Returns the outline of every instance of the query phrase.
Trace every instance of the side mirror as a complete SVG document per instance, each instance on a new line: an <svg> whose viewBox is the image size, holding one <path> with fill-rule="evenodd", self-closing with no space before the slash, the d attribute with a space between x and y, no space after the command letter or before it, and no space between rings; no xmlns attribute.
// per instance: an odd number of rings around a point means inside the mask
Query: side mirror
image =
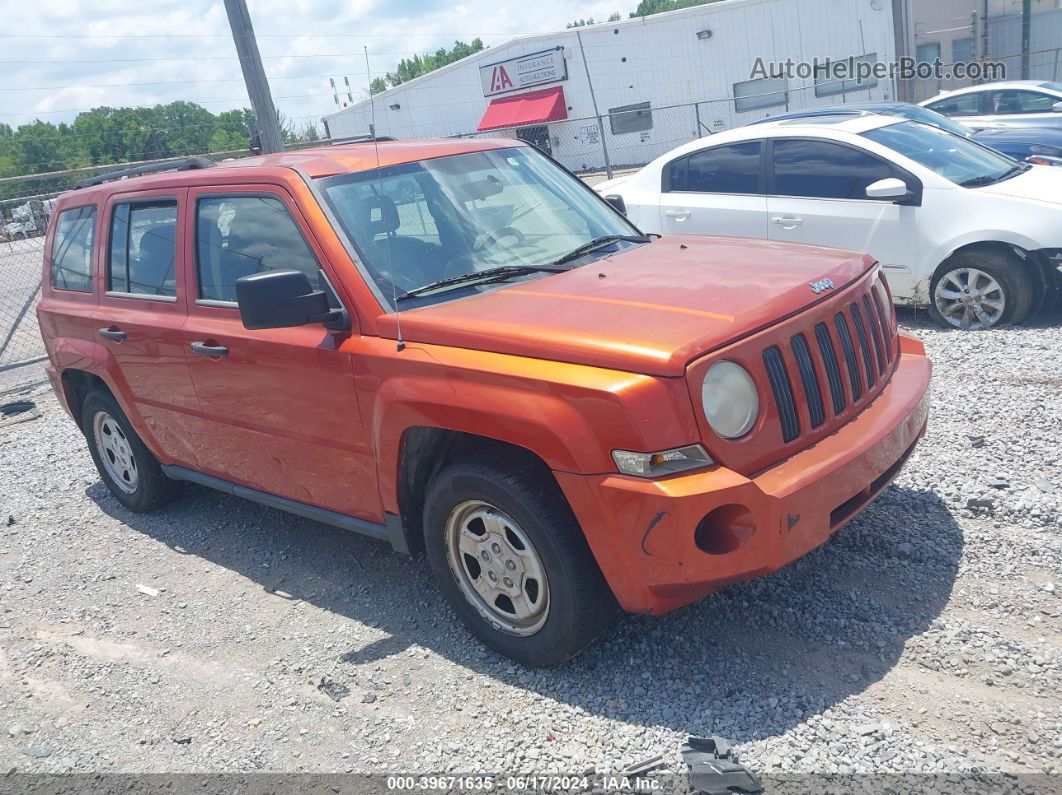
<svg viewBox="0 0 1062 795"><path fill-rule="evenodd" d="M866 197L873 199L888 199L899 200L908 198L912 195L903 181L897 178L887 178L875 182L866 187Z"/></svg>
<svg viewBox="0 0 1062 795"><path fill-rule="evenodd" d="M293 327L314 323L323 323L327 328L342 329L347 325L345 311L331 309L326 294L322 291L313 289L305 273L297 270L278 270L261 272L238 278L235 285L238 305L244 327L251 330L260 329Z"/></svg>
<svg viewBox="0 0 1062 795"><path fill-rule="evenodd" d="M603 197L606 202L623 215L626 217L627 213L624 200L620 195L615 194L611 194Z"/></svg>
<svg viewBox="0 0 1062 795"><path fill-rule="evenodd" d="M1060 102L1055 102L1052 106L1052 112L1062 113L1062 101L1058 101Z"/></svg>

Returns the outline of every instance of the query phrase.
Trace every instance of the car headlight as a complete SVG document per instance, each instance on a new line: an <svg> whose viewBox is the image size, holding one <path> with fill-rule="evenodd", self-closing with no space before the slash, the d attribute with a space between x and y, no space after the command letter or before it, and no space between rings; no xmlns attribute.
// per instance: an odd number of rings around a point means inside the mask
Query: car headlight
<svg viewBox="0 0 1062 795"><path fill-rule="evenodd" d="M701 445L695 444L684 447L652 453L645 453L622 450L614 450L611 455L620 473L642 477L658 477L707 466L715 463Z"/></svg>
<svg viewBox="0 0 1062 795"><path fill-rule="evenodd" d="M725 438L734 439L743 436L751 430L759 414L759 401L757 389L750 375L742 366L730 361L721 361L711 366L705 375L702 387L702 404L708 423L717 434Z"/></svg>

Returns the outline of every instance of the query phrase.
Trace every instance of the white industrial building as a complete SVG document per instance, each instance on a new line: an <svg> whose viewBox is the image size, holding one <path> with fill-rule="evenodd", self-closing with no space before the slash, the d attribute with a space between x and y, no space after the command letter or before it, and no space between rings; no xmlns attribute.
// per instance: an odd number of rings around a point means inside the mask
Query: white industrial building
<svg viewBox="0 0 1062 795"><path fill-rule="evenodd" d="M892 80L838 81L821 71L790 78L749 78L758 58L768 62L856 59L886 63L894 61L898 42L893 21L895 0L725 0L712 4L644 17L513 39L388 90L326 117L327 131L332 139L369 134L407 138L486 134L520 137L541 146L570 168L579 170L604 166L603 135L612 166L639 164L691 138L785 111L849 101L894 99Z"/></svg>

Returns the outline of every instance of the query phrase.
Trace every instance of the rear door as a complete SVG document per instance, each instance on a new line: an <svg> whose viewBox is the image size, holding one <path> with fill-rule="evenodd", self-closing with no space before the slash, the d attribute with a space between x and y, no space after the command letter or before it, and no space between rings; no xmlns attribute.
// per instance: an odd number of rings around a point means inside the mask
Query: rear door
<svg viewBox="0 0 1062 795"><path fill-rule="evenodd" d="M767 210L764 185L763 142L758 140L709 147L674 160L663 168L660 201L660 228L664 234L722 235L756 238L767 238Z"/></svg>
<svg viewBox="0 0 1062 795"><path fill-rule="evenodd" d="M899 178L920 190L920 184L910 175L877 156L849 144L819 139L777 138L769 141L768 195L767 200L770 240L815 244L869 253L882 263L894 296L909 297L914 289L914 271L918 262L920 207L899 205L890 200L867 199L865 191L868 185L889 177Z"/></svg>
<svg viewBox="0 0 1062 795"><path fill-rule="evenodd" d="M187 189L168 189L113 195L107 202L103 218L105 247L102 260L104 293L100 296L95 334L116 360L126 391L135 405L130 407L141 415L164 455L180 463L193 460L185 431L199 407L184 357L182 330L186 320L188 288L184 280L182 263L187 253L178 231L184 220L183 203Z"/></svg>
<svg viewBox="0 0 1062 795"><path fill-rule="evenodd" d="M236 302L235 282L240 277L265 270L302 269L314 285L330 291L322 250L287 192L273 185L192 188L188 201L194 216L188 245L196 253L188 268L188 279L195 285L182 347L202 409L202 421L195 436L200 471L285 498L373 521L383 521L368 433L358 410L352 355L341 348L352 348L358 332L331 332L319 324L283 329L249 330L243 326Z"/></svg>

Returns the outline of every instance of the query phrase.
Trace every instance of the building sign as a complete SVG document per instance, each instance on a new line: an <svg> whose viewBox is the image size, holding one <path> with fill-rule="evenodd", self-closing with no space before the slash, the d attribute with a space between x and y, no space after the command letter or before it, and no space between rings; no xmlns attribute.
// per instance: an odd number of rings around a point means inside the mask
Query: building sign
<svg viewBox="0 0 1062 795"><path fill-rule="evenodd" d="M567 80L567 75L563 47L558 47L553 49L539 52L479 67L483 93L487 97L539 85Z"/></svg>

